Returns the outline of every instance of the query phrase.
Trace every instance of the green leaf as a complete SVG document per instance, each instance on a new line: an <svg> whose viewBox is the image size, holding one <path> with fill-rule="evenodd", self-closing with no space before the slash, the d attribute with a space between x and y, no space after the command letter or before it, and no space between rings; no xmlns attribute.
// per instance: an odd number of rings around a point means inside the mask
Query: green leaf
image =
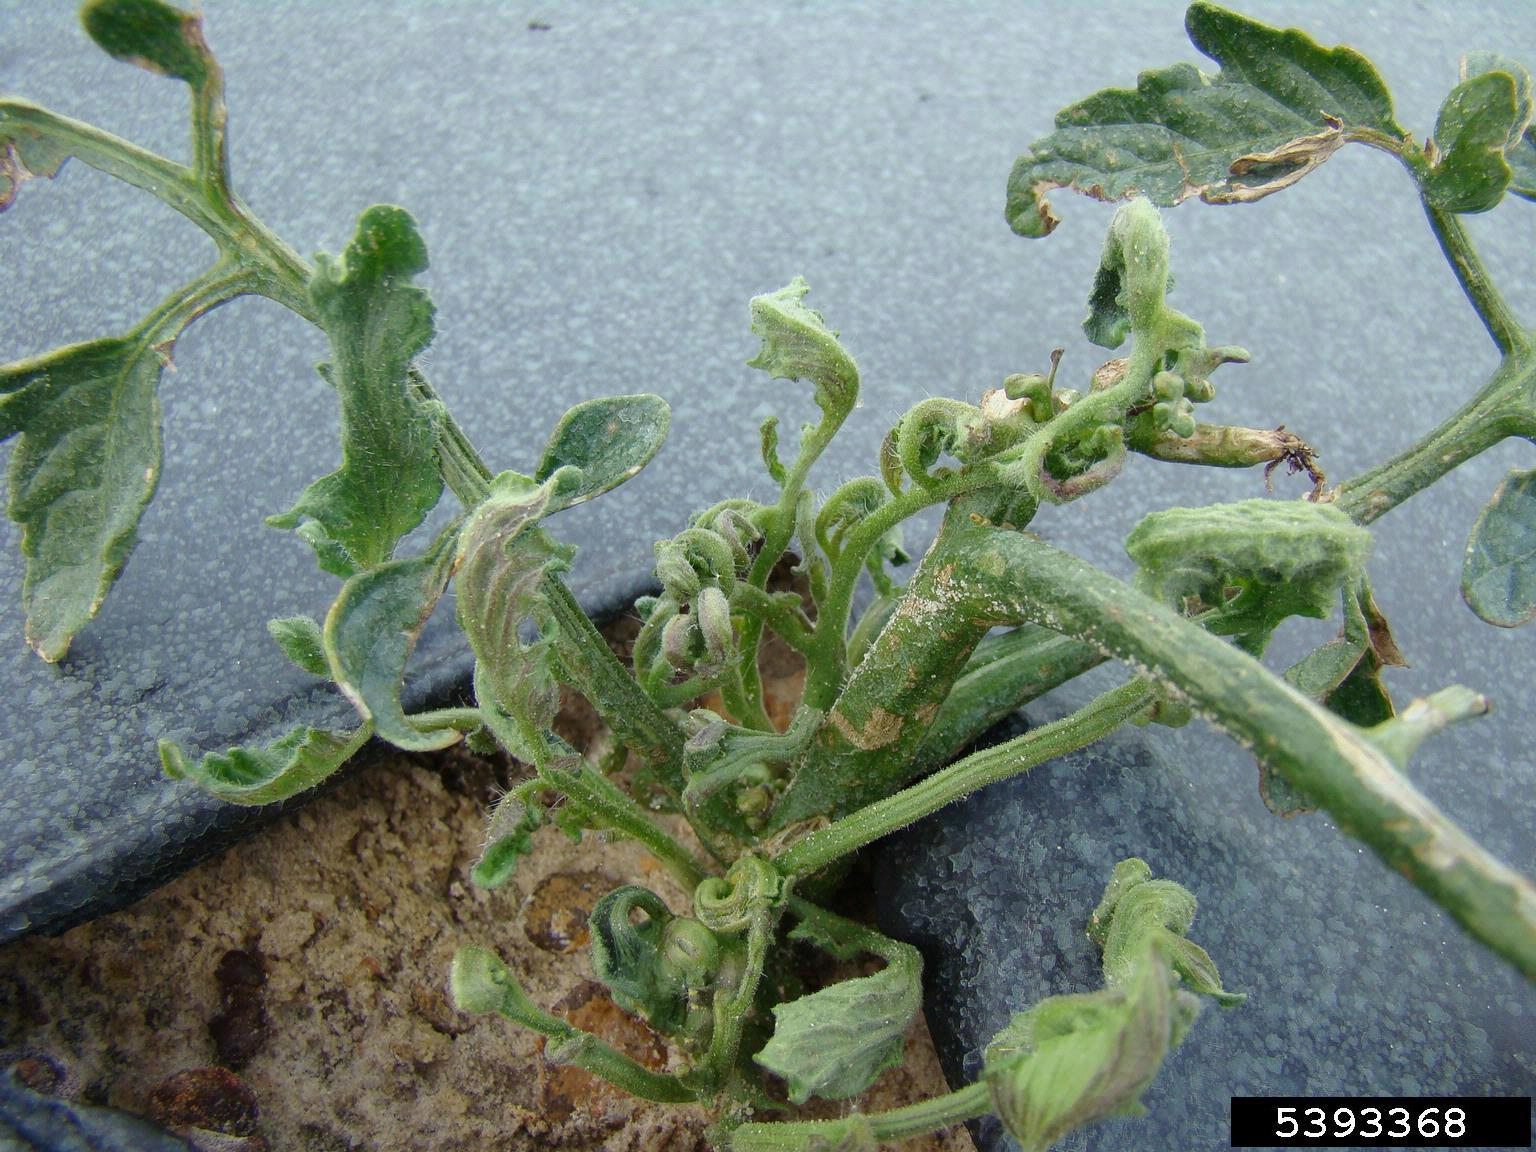
<svg viewBox="0 0 1536 1152"><path fill-rule="evenodd" d="M594 907L589 920L591 931L590 959L594 973L609 989L615 1002L627 1010L644 1016L656 1029L670 1036L682 1032L694 1039L711 1026L710 1002L724 953L740 951L738 942L722 941L695 918L673 916L658 895L642 887L628 884L607 894Z"/></svg>
<svg viewBox="0 0 1536 1152"><path fill-rule="evenodd" d="M1186 1004L1177 1003L1170 984L1168 962L1159 948L1145 944L1123 985L1094 993L1050 997L1013 1020L986 1048L984 1074L996 1113L1025 1152L1044 1152L1072 1130L1105 1117L1140 1113L1140 1097L1152 1083L1167 1054L1187 1028L1187 1020L1174 1027L1175 1012L1190 1013Z"/></svg>
<svg viewBox="0 0 1536 1152"><path fill-rule="evenodd" d="M332 676L366 721L371 721L379 737L405 750L424 751L446 747L460 739L456 730L422 732L412 725L403 710L400 695L406 663L421 631L443 593L450 578L459 523L455 522L441 533L426 552L418 556L387 562L351 577L326 616L323 644Z"/></svg>
<svg viewBox="0 0 1536 1152"><path fill-rule="evenodd" d="M40 357L0 367L0 439L22 432L9 462L8 516L22 527L22 552L27 562L23 598L27 614L26 640L47 661L64 657L74 636L96 613L135 545L139 520L156 487L161 465L160 407L156 387L185 316L141 326L133 335L69 346Z"/></svg>
<svg viewBox="0 0 1536 1152"><path fill-rule="evenodd" d="M550 665L554 640L549 634L525 644L518 633L525 622L535 622L543 632L551 627L541 587L544 578L566 568L575 550L554 542L537 524L551 506L554 477L540 485L517 473L505 472L493 479L490 493L466 521L458 537L456 576L458 620L477 658L476 684L489 694L479 700L482 707L497 706L516 716L529 731L543 731L553 720L560 698ZM507 750L530 763L539 760L543 750L520 746Z"/></svg>
<svg viewBox="0 0 1536 1152"><path fill-rule="evenodd" d="M1176 606L1195 596L1206 607L1221 609L1211 628L1218 633L1264 637L1290 615L1326 618L1340 589L1359 578L1371 546L1371 535L1333 505L1291 501L1252 500L1230 504L1156 512L1145 517L1127 537L1126 550L1141 569L1138 578L1153 594Z"/></svg>
<svg viewBox="0 0 1536 1152"><path fill-rule="evenodd" d="M636 475L656 455L667 437L671 412L665 400L651 393L594 399L567 410L548 441L534 479L543 482L565 467L580 469L580 484L562 497L562 506L568 507L609 491Z"/></svg>
<svg viewBox="0 0 1536 1152"><path fill-rule="evenodd" d="M1505 72L1488 72L1463 81L1452 90L1439 111L1434 136L1437 156L1423 179L1424 197L1436 207L1461 214L1487 211L1499 203L1514 174L1504 152L1512 141L1518 142L1523 131L1516 80Z"/></svg>
<svg viewBox="0 0 1536 1152"><path fill-rule="evenodd" d="M202 87L217 67L203 37L201 16L156 0L93 0L82 7L80 17L84 28L97 45L116 59L134 64L153 72L183 80L195 88Z"/></svg>
<svg viewBox="0 0 1536 1152"><path fill-rule="evenodd" d="M1484 73L1501 72L1509 74L1516 84L1517 120L1512 138L1506 144L1505 157L1512 171L1512 177L1508 191L1527 200L1536 200L1536 125L1532 122L1536 113L1536 86L1529 71L1519 63L1495 53L1476 52L1466 54L1461 60L1460 79L1464 81Z"/></svg>
<svg viewBox="0 0 1536 1152"><path fill-rule="evenodd" d="M367 741L372 729L366 724L353 733L338 733L305 726L294 730L265 747L234 747L220 753L208 753L194 765L174 743L162 739L158 749L165 773L175 779L187 779L221 799L239 805L259 805L285 799L316 786L342 767Z"/></svg>
<svg viewBox="0 0 1536 1152"><path fill-rule="evenodd" d="M747 365L764 370L777 379L810 380L815 387L814 400L831 422L839 424L856 405L860 380L856 364L838 342L837 334L828 328L820 314L802 304L810 286L798 276L788 286L774 293L754 297L750 303L753 333L762 338L761 350Z"/></svg>
<svg viewBox="0 0 1536 1152"><path fill-rule="evenodd" d="M1168 207L1194 195L1212 204L1253 201L1294 183L1362 131L1386 146L1398 147L1405 134L1395 121L1390 94L1370 62L1349 47L1323 48L1299 30L1278 30L1207 3L1196 3L1187 11L1186 28L1195 47L1222 66L1214 78L1185 63L1141 73L1135 89L1106 89L1058 113L1054 133L1034 143L1016 164L1010 177L1006 214L1013 231L1032 238L1047 235L1058 223L1045 196L1054 188L1068 187L1106 202L1141 195Z"/></svg>
<svg viewBox="0 0 1536 1152"><path fill-rule="evenodd" d="M538 798L543 782L535 779L507 793L496 802L487 830L486 843L479 860L471 871L471 878L478 886L490 889L500 886L512 878L519 860L532 850L534 833L543 825L546 813Z"/></svg>
<svg viewBox="0 0 1536 1152"><path fill-rule="evenodd" d="M1536 471L1511 470L1476 520L1468 542L1463 570L1462 593L1467 605L1483 620L1500 627L1515 628L1536 618Z"/></svg>
<svg viewBox="0 0 1536 1152"><path fill-rule="evenodd" d="M1103 970L1106 985L1111 987L1130 982L1148 944L1155 944L1167 957L1173 969L1191 990L1211 996L1224 1006L1240 1004L1246 996L1223 991L1217 969L1204 949L1185 938L1197 913L1194 894L1173 881L1153 879L1149 865L1135 857L1117 863L1110 884L1090 920L1088 935L1103 948Z"/></svg>
<svg viewBox="0 0 1536 1152"><path fill-rule="evenodd" d="M1089 924L1088 935L1103 948L1105 988L1094 993L1051 996L1013 1019L986 1047L983 1075L1001 1120L1027 1152L1043 1152L1073 1129L1102 1118L1140 1112L1140 1097L1155 1077L1167 1053L1180 1044L1198 1012L1200 1002L1171 982L1175 972L1189 989L1211 995L1226 1007L1241 1002L1242 996L1224 992L1214 964L1202 948L1184 937L1195 915L1195 897L1176 882L1154 879L1146 862L1133 858L1118 863Z"/></svg>
<svg viewBox="0 0 1536 1152"><path fill-rule="evenodd" d="M30 179L38 177L50 178L55 177L70 155L69 148L45 131L14 116L8 101L0 101L0 211L7 209L14 201L21 185Z"/></svg>
<svg viewBox="0 0 1536 1152"><path fill-rule="evenodd" d="M753 1057L758 1064L787 1081L790 1099L798 1106L814 1096L829 1099L848 1099L865 1091L884 1070L900 1063L906 1034L921 1005L921 957L912 946L892 941L886 951L886 967L873 975L847 980L773 1008L776 1024L771 1040Z"/></svg>
<svg viewBox="0 0 1536 1152"><path fill-rule="evenodd" d="M1117 349L1133 330L1145 331L1154 326L1162 313L1170 280L1167 236L1156 208L1145 198L1134 198L1115 213L1090 293L1089 314L1082 327L1089 340L1104 348Z"/></svg>
<svg viewBox="0 0 1536 1152"><path fill-rule="evenodd" d="M269 620L267 626L268 631L290 661L306 672L329 679L333 674L325 652L321 625L309 617L298 616Z"/></svg>
<svg viewBox="0 0 1536 1152"><path fill-rule="evenodd" d="M354 237L340 261L320 254L309 292L336 359L325 373L339 392L342 411L342 468L311 484L291 510L267 520L273 527L294 529L315 547L321 568L345 578L388 561L398 541L417 526L435 505L443 488L435 451L443 412L438 404L424 402L413 393L408 377L411 363L433 337L433 309L424 291L410 284L411 277L427 268L427 254L410 214L393 206L374 206L362 214Z"/></svg>

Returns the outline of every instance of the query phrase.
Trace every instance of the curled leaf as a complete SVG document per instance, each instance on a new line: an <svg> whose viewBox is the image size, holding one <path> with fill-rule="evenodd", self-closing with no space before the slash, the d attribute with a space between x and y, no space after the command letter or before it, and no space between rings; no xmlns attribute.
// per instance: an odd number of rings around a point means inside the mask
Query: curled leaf
<svg viewBox="0 0 1536 1152"><path fill-rule="evenodd" d="M1536 115L1536 100L1533 96L1534 85L1529 71L1518 63L1491 53L1472 53L1462 59L1462 80L1485 72L1498 71L1510 74L1516 85L1517 115L1516 136L1507 143L1505 157L1512 171L1508 192L1527 200L1536 200Z"/></svg>
<svg viewBox="0 0 1536 1152"><path fill-rule="evenodd" d="M1090 341L1105 348L1118 348L1133 330L1149 331L1161 315L1169 282L1168 239L1155 206L1144 198L1135 198L1115 212L1090 294L1089 313L1082 326Z"/></svg>
<svg viewBox="0 0 1536 1152"><path fill-rule="evenodd" d="M1221 73L1209 77L1187 63L1142 72L1134 89L1106 89L1058 113L1055 132L1036 142L1017 162L1010 177L1006 214L1013 231L1032 238L1047 235L1058 222L1046 198L1050 190L1065 186L1107 202L1140 195L1169 207L1193 195L1214 203L1252 201L1288 186L1315 168L1347 140L1364 137L1385 147L1397 147L1406 134L1395 122L1390 95L1370 62L1348 47L1323 48L1297 29L1279 30L1208 3L1192 4L1185 27L1194 46L1221 65Z"/></svg>
<svg viewBox="0 0 1536 1152"><path fill-rule="evenodd" d="M496 802L487 829L486 842L479 860L471 871L471 879L479 886L488 889L498 887L512 878L518 861L532 850L534 833L543 825L546 813L538 798L542 782L535 779L507 793Z"/></svg>
<svg viewBox="0 0 1536 1152"><path fill-rule="evenodd" d="M546 576L564 570L575 550L558 544L537 526L552 502L553 479L541 485L509 471L496 477L486 498L466 520L457 537L456 577L458 620L477 658L476 684L482 708L498 707L517 717L528 731L544 731L553 720L560 699L551 666L553 638L547 634L525 643L519 633L525 622L546 629L546 608L541 585ZM538 761L543 750L520 746L507 749L524 760Z"/></svg>
<svg viewBox="0 0 1536 1152"><path fill-rule="evenodd" d="M1536 471L1513 470L1506 476L1474 524L1467 547L1462 576L1462 595L1469 607L1483 620L1500 627L1515 628L1536 618Z"/></svg>
<svg viewBox="0 0 1536 1152"><path fill-rule="evenodd" d="M1184 937L1195 915L1195 898L1178 884L1154 879L1146 862L1133 858L1118 863L1089 924L1089 936L1104 949L1105 988L1094 993L1052 996L1017 1016L987 1045L983 1073L1000 1119L1027 1152L1043 1152L1073 1129L1102 1118L1140 1112L1140 1097L1155 1078L1166 1055L1180 1043L1195 1019L1200 1001L1174 984L1175 973L1189 989L1213 995L1223 1006L1239 1003L1244 997L1223 992L1217 970L1204 950Z"/></svg>
<svg viewBox="0 0 1536 1152"><path fill-rule="evenodd" d="M762 339L761 350L748 364L766 371L775 378L812 381L815 401L832 423L838 425L857 404L859 377L857 366L819 314L802 303L810 287L802 277L796 277L790 285L776 292L751 299L752 331Z"/></svg>
<svg viewBox="0 0 1536 1152"><path fill-rule="evenodd" d="M668 1035L682 1032L695 1040L713 1024L705 994L711 992L724 955L735 946L723 944L707 927L691 917L674 917L660 898L643 887L627 885L603 896L591 913L591 961L594 973L604 982L621 1008L643 1015L658 1030Z"/></svg>
<svg viewBox="0 0 1536 1152"><path fill-rule="evenodd" d="M371 721L379 738L406 750L425 751L446 747L460 738L452 729L426 733L414 727L406 716L400 699L406 663L421 631L446 588L450 576L459 524L455 521L421 555L384 563L349 578L326 617L323 642L331 674L365 720Z"/></svg>
<svg viewBox="0 0 1536 1152"><path fill-rule="evenodd" d="M158 747L163 769L173 779L187 779L224 801L244 805L261 805L285 799L316 786L342 767L366 742L372 729L366 724L353 733L337 733L302 725L265 747L235 747L222 752L206 754L194 764L176 744L162 739Z"/></svg>
<svg viewBox="0 0 1536 1152"><path fill-rule="evenodd" d="M1212 629L1230 634L1266 635L1288 616L1326 617L1339 590L1359 578L1371 547L1370 533L1330 504L1253 500L1193 509L1172 509L1147 515L1128 535L1125 548L1141 570L1140 579L1158 597L1177 605L1194 596L1206 607L1221 608L1222 616Z"/></svg>
<svg viewBox="0 0 1536 1152"><path fill-rule="evenodd" d="M811 1098L848 1099L865 1091L884 1070L900 1063L906 1034L921 1005L921 957L912 946L893 942L884 969L869 976L851 979L774 1007L775 1026L772 1038L754 1058L758 1064L786 1080L791 1101L801 1105Z"/></svg>

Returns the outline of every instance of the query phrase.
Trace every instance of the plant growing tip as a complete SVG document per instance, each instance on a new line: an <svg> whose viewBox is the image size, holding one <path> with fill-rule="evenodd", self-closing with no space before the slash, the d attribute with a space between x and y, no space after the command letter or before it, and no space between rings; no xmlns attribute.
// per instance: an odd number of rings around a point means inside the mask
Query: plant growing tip
<svg viewBox="0 0 1536 1152"><path fill-rule="evenodd" d="M1364 56L1200 2L1188 9L1188 35L1220 72L1173 64L1069 106L1012 169L1006 215L1017 233L1042 237L1058 225L1047 195L1062 187L1119 203L1088 298L1087 340L1128 353L1089 372L1062 350L973 400L929 397L898 418L881 444L877 472L818 491L809 474L859 400L860 372L836 333L807 305L804 279L750 301L755 369L810 384L822 418L782 457L777 416L761 422L758 448L776 497L719 501L655 546L655 593L641 598L631 660L617 656L562 582L575 551L558 540L556 515L609 493L655 459L670 429L668 403L652 393L583 400L561 418L528 472L489 469L416 364L435 334L424 238L403 208L367 208L343 254L307 264L252 216L230 187L221 74L196 16L155 0L92 0L81 19L103 50L192 87L193 164L184 166L22 101L0 100L0 209L71 156L162 198L214 239L217 260L128 330L0 367L0 437L13 438L6 512L21 526L27 642L55 661L96 614L127 559L161 468L158 382L180 334L205 312L245 292L268 295L325 332L332 358L320 371L341 405L340 463L268 523L294 532L341 585L325 619L275 618L269 633L298 669L333 681L358 709L355 731L300 728L264 745L192 756L162 741L163 768L235 803L268 803L319 785L374 736L411 751L466 743L515 757L523 774L494 807L474 882L506 885L547 826L635 840L686 896L675 907L650 887L619 885L591 913L591 966L616 1003L670 1039L671 1072L651 1070L533 1003L505 962L480 947L459 950L449 982L461 1011L498 1014L545 1037L545 1060L576 1065L649 1100L711 1106L717 1146L739 1150L865 1149L995 1113L1025 1149L1047 1149L1082 1124L1133 1112L1206 998L1234 1006L1210 954L1189 939L1196 897L1134 858L1117 865L1087 930L1102 953L1103 988L1046 997L993 1038L975 1084L892 1110L821 1121L754 1121L753 1108L856 1098L899 1058L922 997L919 953L806 897L830 889L850 853L958 798L1134 723L1181 724L1198 711L1256 752L1264 801L1281 814L1320 807L1529 978L1536 978L1536 888L1483 850L1412 786L1402 769L1425 738L1490 706L1476 691L1450 687L1396 711L1381 674L1404 660L1367 579L1373 521L1507 435L1536 438L1536 364L1528 328L1499 293L1458 217L1536 193L1532 81L1523 65L1486 53L1469 56L1422 147L1398 124L1388 88ZM1216 367L1249 359L1170 305L1170 248L1157 205L1249 203L1287 188L1357 142L1401 159L1442 249L1501 354L1500 368L1468 405L1394 458L1329 490L1311 444L1287 430L1202 423ZM1134 588L1027 532L1040 505L1075 502L1116 481L1131 453L1182 464L1306 472L1309 501L1261 499L1149 514L1127 537ZM1471 530L1462 590L1474 612L1506 628L1536 619L1536 486L1520 470L1507 477ZM403 687L416 637L449 589L474 666L472 703L409 714ZM999 717L1112 657L1132 674L1077 712L993 748L960 754ZM1341 632L1280 675L1261 662L1271 634L1290 616L1325 617L1337 602ZM791 717L771 716L760 661L767 632L806 661L804 689ZM787 976L792 944L880 966L806 993ZM612 736L603 754L573 748L552 728L565 691L587 699ZM901 527L928 509L943 517L932 544L909 575ZM446 490L463 505L424 547L413 539ZM769 582L786 566L800 582L790 591ZM853 612L866 575L874 603Z"/></svg>

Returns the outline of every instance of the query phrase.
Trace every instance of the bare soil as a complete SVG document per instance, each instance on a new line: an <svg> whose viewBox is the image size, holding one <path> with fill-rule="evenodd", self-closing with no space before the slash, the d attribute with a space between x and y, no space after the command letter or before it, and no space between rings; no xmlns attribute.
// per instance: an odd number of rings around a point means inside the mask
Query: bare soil
<svg viewBox="0 0 1536 1152"><path fill-rule="evenodd" d="M206 1148L308 1152L375 1150L603 1149L615 1152L691 1152L707 1148L703 1110L636 1101L579 1070L546 1061L540 1038L497 1018L460 1015L447 997L447 973L454 950L469 943L495 949L536 999L658 1069L670 1058L665 1040L612 1004L583 957L587 912L603 893L623 883L643 883L672 900L668 878L635 845L587 835L579 845L551 829L508 886L488 893L468 879L481 848L486 808L506 781L507 767L452 749L429 758L396 756L359 770L327 793L131 906L54 938L28 938L0 949L0 1054L40 1090L139 1113L193 1136ZM851 1107L876 1111L947 1090L921 1020L908 1041L908 1060ZM964 1152L972 1143L961 1130L903 1145L909 1152ZM577 700L564 720L574 730L589 724Z"/></svg>

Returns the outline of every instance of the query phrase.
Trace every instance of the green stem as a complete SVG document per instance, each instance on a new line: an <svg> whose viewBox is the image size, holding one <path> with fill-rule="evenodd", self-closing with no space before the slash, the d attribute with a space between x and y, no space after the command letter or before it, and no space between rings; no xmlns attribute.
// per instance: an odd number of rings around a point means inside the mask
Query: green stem
<svg viewBox="0 0 1536 1152"><path fill-rule="evenodd" d="M461 1010L473 1012L494 1011L511 1021L540 1033L552 1042L545 1049L545 1059L552 1063L575 1065L643 1099L666 1103L687 1103L697 1100L697 1093L682 1083L677 1077L652 1071L600 1039L541 1009L531 1001L505 964L491 952L476 948L461 948L453 963L452 984L455 1000Z"/></svg>
<svg viewBox="0 0 1536 1152"><path fill-rule="evenodd" d="M856 1142L861 1129L878 1142L896 1141L937 1132L989 1114L993 1109L990 1089L986 1083L979 1082L953 1092L892 1110L832 1120L789 1122L763 1122L744 1124L728 1132L725 1145L729 1152L806 1152L810 1149L865 1146Z"/></svg>
<svg viewBox="0 0 1536 1152"><path fill-rule="evenodd" d="M916 821L985 786L1022 773L1039 764L1095 742L1146 708L1156 697L1152 689L1143 681L1133 680L1105 694L1072 715L965 758L888 798L871 804L803 839L774 861L786 876L799 877L811 874L835 860Z"/></svg>
<svg viewBox="0 0 1536 1152"><path fill-rule="evenodd" d="M1530 334L1519 321L1491 279L1459 215L1434 206L1426 200L1424 206L1432 229L1460 284L1501 353L1506 355L1526 350L1530 344Z"/></svg>
<svg viewBox="0 0 1536 1152"><path fill-rule="evenodd" d="M87 165L153 195L213 236L221 231L217 213L212 210L203 189L192 170L92 126L22 100L0 100L0 127L53 140L69 155Z"/></svg>
<svg viewBox="0 0 1536 1152"><path fill-rule="evenodd" d="M990 728L1018 708L1101 663L1105 657L1090 645L1031 624L985 639L977 647L961 676L956 680L937 717L913 757L920 773L946 764Z"/></svg>
<svg viewBox="0 0 1536 1152"><path fill-rule="evenodd" d="M732 600L744 611L765 621L768 627L797 652L805 653L810 649L811 634L797 606L752 584L738 582L731 594Z"/></svg>
<svg viewBox="0 0 1536 1152"><path fill-rule="evenodd" d="M1358 523L1369 524L1468 460L1512 435L1531 436L1536 433L1536 356L1523 352L1508 355L1486 385L1454 415L1404 451L1340 485L1334 502Z"/></svg>
<svg viewBox="0 0 1536 1152"><path fill-rule="evenodd" d="M1084 639L1169 686L1331 814L1341 829L1366 843L1389 865L1421 888L1474 936L1536 980L1536 887L1484 850L1412 785L1369 734L1308 699L1249 656L1116 579L1026 533L977 529L963 545L970 555L957 564L955 594L994 614L998 624L1030 619Z"/></svg>
<svg viewBox="0 0 1536 1152"><path fill-rule="evenodd" d="M716 1088L725 1083L737 1062L743 1030L757 994L772 937L776 917L772 908L764 907L755 910L747 930L747 945L742 979L729 994L717 993L714 1002L714 1025L708 1050L689 1077Z"/></svg>
<svg viewBox="0 0 1536 1152"><path fill-rule="evenodd" d="M409 718L412 726L423 732L430 732L452 729L462 733L471 732L484 726L483 714L478 708L461 707L437 709L414 714Z"/></svg>
<svg viewBox="0 0 1536 1152"><path fill-rule="evenodd" d="M477 664L475 675L475 691L485 725L506 749L521 748L530 749L539 778L561 794L595 826L605 827L640 842L687 890L693 890L706 875L693 856L660 827L638 802L579 759L570 771L559 766L549 752L544 733L522 716L508 715L497 703L494 692Z"/></svg>
<svg viewBox="0 0 1536 1152"><path fill-rule="evenodd" d="M818 606L817 619L808 650L807 681L803 698L805 705L822 710L830 709L840 690L847 673L846 632L854 593L869 552L889 530L927 508L939 505L995 481L993 473L979 466L950 475L931 487L915 485L875 510L853 529L834 567L825 600Z"/></svg>
<svg viewBox="0 0 1536 1152"><path fill-rule="evenodd" d="M619 740L656 771L657 779L677 796L685 784L682 773L683 735L659 707L649 698L615 654L562 581L555 577L545 578L542 591L554 615L560 666L573 686L585 696Z"/></svg>

